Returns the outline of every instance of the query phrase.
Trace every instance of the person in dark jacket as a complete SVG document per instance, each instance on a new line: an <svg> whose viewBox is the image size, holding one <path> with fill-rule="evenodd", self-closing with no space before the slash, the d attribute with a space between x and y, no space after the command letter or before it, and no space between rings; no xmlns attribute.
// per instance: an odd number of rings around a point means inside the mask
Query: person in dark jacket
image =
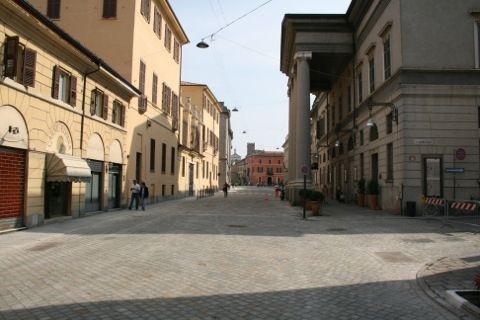
<svg viewBox="0 0 480 320"><path fill-rule="evenodd" d="M145 182L142 182L141 184L140 195L141 207L144 212L145 208L145 204L147 198L148 200L149 195L149 191L147 186L146 186Z"/></svg>

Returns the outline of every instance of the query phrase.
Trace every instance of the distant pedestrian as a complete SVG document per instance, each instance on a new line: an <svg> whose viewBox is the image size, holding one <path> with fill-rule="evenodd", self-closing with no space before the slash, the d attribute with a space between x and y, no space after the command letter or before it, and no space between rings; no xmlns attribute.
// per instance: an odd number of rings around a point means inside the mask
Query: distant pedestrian
<svg viewBox="0 0 480 320"><path fill-rule="evenodd" d="M227 183L225 183L222 189L224 193L224 194L225 199L228 195L228 192L229 184Z"/></svg>
<svg viewBox="0 0 480 320"><path fill-rule="evenodd" d="M133 205L134 200L135 202L135 206L136 210L138 210L139 204L139 198L141 187L136 180L133 180L133 183L131 189L130 187L131 194L131 198L130 203L128 209L131 210Z"/></svg>
<svg viewBox="0 0 480 320"><path fill-rule="evenodd" d="M141 185L140 193L139 194L141 203L141 207L144 212L145 208L145 204L147 198L148 200L149 195L149 191L147 186L146 186L145 182L142 182Z"/></svg>

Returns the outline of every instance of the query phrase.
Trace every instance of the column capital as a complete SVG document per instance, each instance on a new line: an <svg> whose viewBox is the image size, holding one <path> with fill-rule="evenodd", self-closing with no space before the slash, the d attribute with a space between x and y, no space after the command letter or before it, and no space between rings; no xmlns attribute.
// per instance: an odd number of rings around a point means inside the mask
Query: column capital
<svg viewBox="0 0 480 320"><path fill-rule="evenodd" d="M294 58L295 61L302 60L311 60L313 55L311 51L300 51L295 53Z"/></svg>

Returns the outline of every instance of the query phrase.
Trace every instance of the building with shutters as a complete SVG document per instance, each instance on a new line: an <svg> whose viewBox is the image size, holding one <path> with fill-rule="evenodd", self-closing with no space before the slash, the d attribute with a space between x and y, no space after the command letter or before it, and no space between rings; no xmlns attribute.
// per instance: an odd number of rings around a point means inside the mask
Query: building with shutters
<svg viewBox="0 0 480 320"><path fill-rule="evenodd" d="M245 161L247 173L246 174L249 185L266 186L279 185L284 183L284 173L283 152L255 150L245 158Z"/></svg>
<svg viewBox="0 0 480 320"><path fill-rule="evenodd" d="M181 47L189 41L186 35L167 0L60 0L29 0L33 4L53 22L72 35L103 59L142 92L141 96L134 99L127 110L127 167L126 178L130 185L133 179L145 181L150 190L150 201L156 201L177 196L179 175L178 169L179 115L180 75L182 55Z"/></svg>
<svg viewBox="0 0 480 320"><path fill-rule="evenodd" d="M122 77L112 68L32 7L28 2L20 0L6 0L0 2L1 77L0 82L0 120L0 192L3 204L0 208L0 230L26 226L40 225L47 219L63 216L77 217L87 212L106 210L121 207L124 202L125 174L127 132L126 127L126 112L132 98L141 95L140 91Z"/></svg>
<svg viewBox="0 0 480 320"><path fill-rule="evenodd" d="M207 85L186 82L182 82L181 87L181 96L185 104L183 115L187 115L183 120L189 129L184 128L181 130L187 134L182 136L181 171L182 173L184 165L187 169L190 178L195 170L195 176L193 182L182 182L182 193L196 191L208 188L219 188L219 145L220 123L220 115L223 109L221 105ZM188 112L193 115L188 117Z"/></svg>
<svg viewBox="0 0 480 320"><path fill-rule="evenodd" d="M286 14L282 23L281 70L288 77L289 113L288 162L288 198L293 202L302 186L302 167L306 165L312 169L309 184L333 197L338 189L344 193L347 201L354 201L358 181L362 179L380 183L380 208L399 211L407 203L420 204L423 196L451 199L466 199L480 197L479 148L480 106L480 12L477 0L371 0L365 1L353 0L346 14ZM309 94L314 94L316 98L312 107ZM452 168L462 169L453 173Z"/></svg>

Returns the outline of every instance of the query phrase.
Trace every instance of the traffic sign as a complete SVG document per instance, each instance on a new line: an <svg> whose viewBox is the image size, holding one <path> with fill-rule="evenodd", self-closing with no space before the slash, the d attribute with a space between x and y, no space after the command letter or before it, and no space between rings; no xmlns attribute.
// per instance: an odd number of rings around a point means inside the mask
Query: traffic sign
<svg viewBox="0 0 480 320"><path fill-rule="evenodd" d="M464 160L466 156L466 152L465 149L461 148L459 148L455 150L455 156L457 160Z"/></svg>
<svg viewBox="0 0 480 320"><path fill-rule="evenodd" d="M448 168L445 168L445 172L448 173L463 173L465 172L465 168L461 168L452 167Z"/></svg>
<svg viewBox="0 0 480 320"><path fill-rule="evenodd" d="M307 165L302 165L301 170L301 172L304 174L302 175L307 175L309 171L309 166Z"/></svg>

